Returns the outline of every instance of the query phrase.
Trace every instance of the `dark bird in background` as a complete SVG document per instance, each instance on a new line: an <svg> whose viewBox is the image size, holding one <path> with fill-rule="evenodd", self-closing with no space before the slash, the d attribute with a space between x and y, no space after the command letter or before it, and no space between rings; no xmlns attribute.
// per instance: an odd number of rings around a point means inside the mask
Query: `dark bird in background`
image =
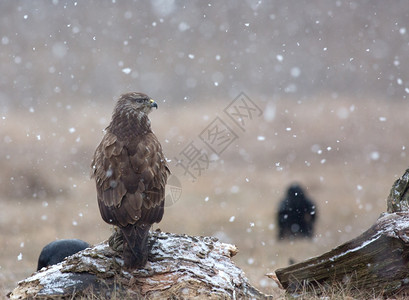
<svg viewBox="0 0 409 300"><path fill-rule="evenodd" d="M72 255L87 248L90 246L87 242L77 239L65 239L63 240L58 240L51 242L44 247L41 252L38 261L37 271L45 267L52 265L57 264L63 261L67 257Z"/></svg>
<svg viewBox="0 0 409 300"><path fill-rule="evenodd" d="M299 184L294 183L288 188L286 197L280 202L278 214L277 216L279 232L278 237L279 239L303 237L308 238L312 238L314 233L314 226L317 216L317 211L316 206L313 201L308 198Z"/></svg>
<svg viewBox="0 0 409 300"><path fill-rule="evenodd" d="M91 166L92 170L92 177L96 180L97 198L100 212L104 221L118 227L123 237L123 257L125 267L129 269L141 268L145 266L149 254L148 239L149 231L153 223L161 221L164 213L165 187L170 172L160 143L151 129L151 125L148 115L157 104L146 95L141 93L132 92L121 95L117 102L113 112L111 122L106 129L104 137L95 152Z"/></svg>

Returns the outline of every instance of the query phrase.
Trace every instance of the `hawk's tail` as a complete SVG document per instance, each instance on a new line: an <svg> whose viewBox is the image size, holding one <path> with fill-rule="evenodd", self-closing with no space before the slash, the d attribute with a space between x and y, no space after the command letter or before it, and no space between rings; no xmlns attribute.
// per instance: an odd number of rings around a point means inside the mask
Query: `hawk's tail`
<svg viewBox="0 0 409 300"><path fill-rule="evenodd" d="M149 251L148 242L148 238L150 226L151 225L144 223L141 224L129 225L121 229L123 236L123 252L124 266L128 269L143 268L147 262Z"/></svg>

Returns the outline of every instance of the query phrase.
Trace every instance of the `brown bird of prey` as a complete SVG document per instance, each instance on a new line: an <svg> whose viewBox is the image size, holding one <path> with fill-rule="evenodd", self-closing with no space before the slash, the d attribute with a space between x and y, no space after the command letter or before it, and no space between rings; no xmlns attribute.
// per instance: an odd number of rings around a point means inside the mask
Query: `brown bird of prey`
<svg viewBox="0 0 409 300"><path fill-rule="evenodd" d="M157 108L157 104L146 95L141 93L132 92L121 95L117 102L112 115L112 119L101 142L95 151L92 163L92 177L96 180L97 198L100 212L104 221L119 228L123 236L123 257L125 267L129 269L141 268L145 266L148 256L148 236L151 225L156 222L160 222L164 213L165 186L170 172L160 143L151 129L151 125L148 115L153 107Z"/></svg>

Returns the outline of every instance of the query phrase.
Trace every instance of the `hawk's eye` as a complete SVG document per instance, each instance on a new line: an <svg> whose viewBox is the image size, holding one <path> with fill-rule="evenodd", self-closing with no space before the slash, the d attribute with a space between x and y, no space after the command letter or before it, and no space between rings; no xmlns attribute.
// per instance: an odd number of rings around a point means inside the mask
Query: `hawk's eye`
<svg viewBox="0 0 409 300"><path fill-rule="evenodd" d="M137 98L134 100L138 103L141 103L145 100L141 98Z"/></svg>

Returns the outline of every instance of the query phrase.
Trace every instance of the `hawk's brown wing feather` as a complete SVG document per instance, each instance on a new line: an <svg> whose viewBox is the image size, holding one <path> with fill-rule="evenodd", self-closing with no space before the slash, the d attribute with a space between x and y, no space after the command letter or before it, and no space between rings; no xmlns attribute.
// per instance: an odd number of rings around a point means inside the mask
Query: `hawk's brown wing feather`
<svg viewBox="0 0 409 300"><path fill-rule="evenodd" d="M131 157L131 162L132 168L135 172L139 172L145 187L144 194L145 195L142 207L141 222L153 223L149 220L156 220L153 222L160 222L162 218L164 210L165 187L168 175L170 174L161 146L155 135L151 132L145 136L144 143L139 142L133 149L138 149Z"/></svg>
<svg viewBox="0 0 409 300"><path fill-rule="evenodd" d="M169 171L159 142L152 132L138 138L134 138L129 144L124 141L119 141L114 134L107 132L97 149L95 153L93 163L93 177L95 177L97 184L97 196L100 210L103 218L106 222L123 227L138 222L145 222L150 224L160 221L163 215L165 185Z"/></svg>

